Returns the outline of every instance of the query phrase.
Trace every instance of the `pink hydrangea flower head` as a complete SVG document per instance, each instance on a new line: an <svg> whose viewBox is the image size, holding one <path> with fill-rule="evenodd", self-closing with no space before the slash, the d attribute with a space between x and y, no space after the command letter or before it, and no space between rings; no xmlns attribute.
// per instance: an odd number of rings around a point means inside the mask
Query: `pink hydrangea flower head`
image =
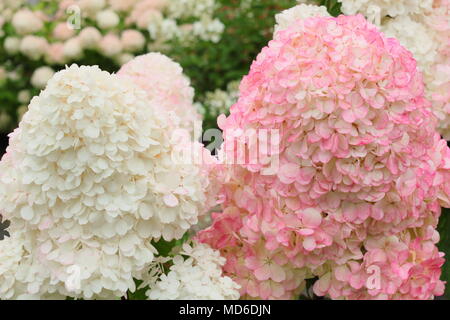
<svg viewBox="0 0 450 320"><path fill-rule="evenodd" d="M449 149L435 130L437 122L424 95L424 84L411 53L392 38L387 38L374 26L359 16L314 17L298 21L275 34L274 38L260 53L241 83L239 101L231 107L229 118L219 118L219 125L225 131L221 157L228 172L223 183L222 198L223 213L215 215L213 225L199 235L199 239L220 250L228 260L225 269L241 286L241 294L259 298L282 297L293 298L304 285L303 279L316 276L320 278L316 292L333 298L406 297L426 299L442 292L439 280L441 254L422 237L407 238L417 230L434 231L440 214L440 205L448 206L449 190L444 178L448 175ZM390 243L392 237L399 239L399 257L408 256L410 250L425 251L424 258L414 262L382 265L393 278L403 276L396 285L375 293L364 286L366 261L382 258L383 250L372 253L367 239L373 238L382 243ZM303 273L295 288L281 279L291 272ZM338 283L331 292L328 285L345 266L355 277L339 276ZM431 279L430 285L422 290L418 279ZM266 264L276 259L284 271ZM250 278L251 285L244 284Z"/></svg>

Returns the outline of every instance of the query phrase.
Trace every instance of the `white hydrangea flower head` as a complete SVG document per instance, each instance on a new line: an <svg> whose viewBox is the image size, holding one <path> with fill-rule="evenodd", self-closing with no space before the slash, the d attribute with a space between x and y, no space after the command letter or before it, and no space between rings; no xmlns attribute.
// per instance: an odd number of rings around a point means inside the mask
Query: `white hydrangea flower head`
<svg viewBox="0 0 450 320"><path fill-rule="evenodd" d="M154 52L139 56L122 66L117 74L131 80L145 90L150 99L156 99L161 106L170 114L171 119L170 121L172 128L182 128L192 133L197 122L201 121L201 117L194 106L194 90L190 84L190 80L183 74L183 70L180 65L163 54ZM196 138L200 132L196 132Z"/></svg>
<svg viewBox="0 0 450 320"><path fill-rule="evenodd" d="M90 298L96 297L107 298L123 296L128 289L135 290L134 278L141 278L153 260L156 251L150 240L162 238L168 241L181 238L186 231L198 221L198 216L206 211L208 179L204 163L192 161L175 161L180 150L207 156L207 151L199 144L185 140L181 145L170 135L168 114L139 87L127 79L101 70L97 67L73 65L54 75L39 96L33 98L18 128L10 138L10 146L0 165L0 211L12 223L21 226L29 233L36 233L36 246L41 262L50 273L51 280L61 294L77 297ZM65 285L70 277L69 266L76 266L80 271L80 287L69 291Z"/></svg>
<svg viewBox="0 0 450 320"><path fill-rule="evenodd" d="M431 10L433 5L433 0L337 0L342 3L341 10L345 15L354 15L358 13L362 14L371 22L375 24L380 25L383 18L387 16L393 17L410 14L421 14Z"/></svg>
<svg viewBox="0 0 450 320"><path fill-rule="evenodd" d="M173 264L167 274L163 274L157 282L146 292L150 300L195 300L199 299L210 300L235 300L239 299L239 292L240 286L234 282L231 278L222 275L222 267L225 263L225 258L221 257L219 252L205 244L195 243L191 245L184 243L181 253L173 258ZM188 259L183 259L184 255Z"/></svg>
<svg viewBox="0 0 450 320"><path fill-rule="evenodd" d="M319 6L311 4L300 4L275 15L276 23L274 31L274 36L278 32L286 29L297 21L306 19L310 17L323 16L330 16L325 6Z"/></svg>

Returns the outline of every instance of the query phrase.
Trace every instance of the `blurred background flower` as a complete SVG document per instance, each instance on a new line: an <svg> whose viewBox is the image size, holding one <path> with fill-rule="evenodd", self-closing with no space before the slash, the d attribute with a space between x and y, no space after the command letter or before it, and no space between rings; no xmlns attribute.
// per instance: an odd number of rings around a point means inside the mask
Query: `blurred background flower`
<svg viewBox="0 0 450 320"><path fill-rule="evenodd" d="M267 44L273 32L275 14L296 4L295 0L242 1L234 0L68 0L13 1L8 0L0 2L0 118L1 154L4 150L6 134L16 127L31 97L39 93L53 73L72 63L80 65L97 65L104 70L116 72L135 56L152 51L164 53L181 65L195 89L195 100L203 116L204 128L217 127L216 118L220 113L226 113L235 100L238 84L261 48Z"/></svg>

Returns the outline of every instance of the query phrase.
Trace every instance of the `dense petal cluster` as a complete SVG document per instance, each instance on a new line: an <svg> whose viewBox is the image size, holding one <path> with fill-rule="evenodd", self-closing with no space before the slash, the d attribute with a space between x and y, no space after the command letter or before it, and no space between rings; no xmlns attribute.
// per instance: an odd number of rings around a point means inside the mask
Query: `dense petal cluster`
<svg viewBox="0 0 450 320"><path fill-rule="evenodd" d="M127 63L119 70L118 75L129 78L143 89L151 99L158 99L158 103L170 114L170 122L174 128L183 128L191 132L194 130L195 122L201 120L200 116L197 112L193 102L194 96L194 90L190 85L190 81L184 74L181 66L166 56L159 53L149 53L144 55L139 56Z"/></svg>
<svg viewBox="0 0 450 320"><path fill-rule="evenodd" d="M366 1L354 0L340 0L342 4L342 11L346 14L362 13L371 21L377 24L384 33L388 36L397 38L403 46L412 52L424 77L427 98L432 101L433 111L439 120L438 127L439 132L448 140L450 139L450 13L450 0L407 1L377 0Z"/></svg>
<svg viewBox="0 0 450 320"><path fill-rule="evenodd" d="M219 251L211 249L208 245L195 243L191 245L184 243L181 253L173 258L173 263L168 273L161 276L158 282L153 285L147 293L151 300L237 300L239 297L239 286L229 277L222 275L222 267L225 262L225 258L221 257Z"/></svg>
<svg viewBox="0 0 450 320"><path fill-rule="evenodd" d="M262 51L241 83L239 99L226 119L221 118L219 124L224 131L222 158L226 172L222 196L223 212L214 215L213 225L198 236L200 240L218 249L227 260L224 270L242 286L241 295L253 298L294 298L304 285L303 278L320 277L315 293L336 298L428 298L442 293L443 286L439 279L442 258L435 246L437 236L435 230L442 205L449 207L449 148L435 130L436 120L425 97L422 77L411 54L393 38L387 38L360 15L358 16L316 17L300 20L286 29L276 33L274 39ZM360 281L374 258L386 272L386 277L393 277L402 271L402 280L392 287L383 285L374 292ZM329 275L347 266L360 278L356 284L347 275L335 279ZM398 254L382 258L385 243L398 242ZM421 286L426 277L431 279L427 286ZM391 259L403 270L399 271ZM256 153L257 161L252 160Z"/></svg>
<svg viewBox="0 0 450 320"><path fill-rule="evenodd" d="M290 26L294 24L297 20L304 19L311 17L320 16L330 16L325 6L320 6L309 4L300 4L289 9L283 11L275 16L276 24L274 30L275 33L281 30L287 29Z"/></svg>
<svg viewBox="0 0 450 320"><path fill-rule="evenodd" d="M1 281L0 288L0 297L3 299L18 299L22 300L35 299L64 299L64 296L56 292L56 287L50 283L50 279L49 270L43 266L39 261L39 252L35 245L34 238L32 233L28 233L24 230L18 230L15 225L10 232L12 236L0 241L0 277Z"/></svg>
<svg viewBox="0 0 450 320"><path fill-rule="evenodd" d="M354 15L358 13L362 13L368 17L371 22L378 24L382 18L388 16L393 17L410 14L420 14L425 10L431 9L434 0L337 0L342 3L341 9L344 14L349 15Z"/></svg>
<svg viewBox="0 0 450 320"><path fill-rule="evenodd" d="M28 248L46 271L47 279L60 294L78 297L120 297L129 289L135 289L134 278L140 279L157 251L151 244L152 239L178 240L193 225L197 223L199 215L205 211L206 192L209 182L202 162L179 157L179 153L188 152L207 157L207 150L199 144L186 139L181 146L169 130L169 115L161 110L158 99L150 99L143 90L128 80L93 67L73 65L54 75L39 96L33 98L18 128L11 136L8 149L0 164L0 210L16 230L24 230L35 247L34 251ZM29 286L3 281L10 273L0 272L0 284L9 283L2 291L10 297L26 294L49 292L39 282L30 280ZM79 270L80 286L65 286L71 279L71 271ZM21 259L20 265L28 261Z"/></svg>
<svg viewBox="0 0 450 320"><path fill-rule="evenodd" d="M411 300L420 299L429 299L430 295L441 295L444 290L444 283L440 280L441 268L444 263L443 253L438 252L436 244L440 237L432 227L422 231L418 236L409 231L387 237L383 236L368 237L364 242L364 246L367 250L362 262L358 261L349 261L344 264L336 265L328 270L314 285L315 292L320 295L328 294L332 299L397 299ZM360 290L366 286L367 290Z"/></svg>

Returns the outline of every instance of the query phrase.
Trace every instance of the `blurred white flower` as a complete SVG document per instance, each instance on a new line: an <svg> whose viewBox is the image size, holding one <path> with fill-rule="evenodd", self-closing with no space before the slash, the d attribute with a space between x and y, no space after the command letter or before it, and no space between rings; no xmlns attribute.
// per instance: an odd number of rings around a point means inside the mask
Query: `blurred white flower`
<svg viewBox="0 0 450 320"><path fill-rule="evenodd" d="M22 35L34 33L42 29L43 27L43 23L41 19L33 12L28 9L21 9L15 13L12 19L12 24L17 33Z"/></svg>
<svg viewBox="0 0 450 320"><path fill-rule="evenodd" d="M136 24L139 28L144 29L150 24L158 20L162 20L162 11L166 6L168 1L172 0L140 0L134 5L132 10L128 16L125 22L128 24Z"/></svg>
<svg viewBox="0 0 450 320"><path fill-rule="evenodd" d="M16 37L7 37L4 42L4 47L7 53L11 55L16 53L19 52L20 48L20 39Z"/></svg>
<svg viewBox="0 0 450 320"><path fill-rule="evenodd" d="M119 16L112 10L107 9L109 10L104 10L97 13L96 18L97 23L100 29L109 29L114 28L119 24L120 20Z"/></svg>
<svg viewBox="0 0 450 320"><path fill-rule="evenodd" d="M98 45L99 47L100 52L104 55L108 57L113 57L121 53L123 49L122 44L119 37L116 35L112 33L105 35L100 41Z"/></svg>
<svg viewBox="0 0 450 320"><path fill-rule="evenodd" d="M55 73L53 69L47 66L43 66L38 68L33 72L33 74L31 78L31 83L35 88L42 89L45 87L48 81L54 74Z"/></svg>
<svg viewBox="0 0 450 320"><path fill-rule="evenodd" d="M77 4L80 8L81 12L86 16L91 18L95 18L97 13L104 8L106 4L106 0L78 0Z"/></svg>
<svg viewBox="0 0 450 320"><path fill-rule="evenodd" d="M31 99L31 95L29 90L23 89L25 90L20 90L18 93L18 101L23 104L27 104L30 100Z"/></svg>
<svg viewBox="0 0 450 320"><path fill-rule="evenodd" d="M26 35L22 40L20 44L20 52L31 59L32 60L37 60L39 59L43 56L47 49L48 45L48 43L46 39L42 37L30 35Z"/></svg>
<svg viewBox="0 0 450 320"><path fill-rule="evenodd" d="M203 17L198 21L194 22L192 31L194 36L204 41L210 41L216 43L220 41L223 32L225 27L221 21L217 19L212 19L209 17Z"/></svg>
<svg viewBox="0 0 450 320"><path fill-rule="evenodd" d="M216 0L170 0L168 8L168 13L170 17L175 18L196 17L198 18L206 16L211 16L217 7Z"/></svg>
<svg viewBox="0 0 450 320"><path fill-rule="evenodd" d="M63 48L63 54L64 58L68 60L68 61L73 60L80 57L81 56L83 52L83 48L82 48L80 39L77 37L68 40L64 43Z"/></svg>
<svg viewBox="0 0 450 320"><path fill-rule="evenodd" d="M150 34L151 38L157 41L166 41L178 38L181 34L180 30L178 27L176 20L172 19L164 19L162 20L157 20L151 21L148 26L148 30Z"/></svg>
<svg viewBox="0 0 450 320"><path fill-rule="evenodd" d="M99 41L103 38L99 30L94 27L90 26L90 27L83 28L80 32L78 36L81 46L86 49L92 49L98 46Z"/></svg>

